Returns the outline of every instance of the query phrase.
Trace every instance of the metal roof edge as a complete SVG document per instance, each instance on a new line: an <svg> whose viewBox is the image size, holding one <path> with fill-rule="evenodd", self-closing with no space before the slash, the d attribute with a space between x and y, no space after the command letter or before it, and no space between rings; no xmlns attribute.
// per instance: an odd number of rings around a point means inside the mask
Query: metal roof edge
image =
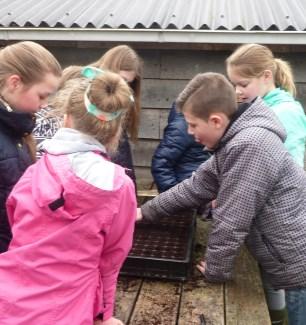
<svg viewBox="0 0 306 325"><path fill-rule="evenodd" d="M236 31L220 30L216 31L208 30L189 30L155 29L124 29L68 28L28 28L0 28L0 40L4 40L63 41L84 41L89 42L94 41L123 42L139 42L162 43L215 43L232 44L247 43L284 44L289 44L306 45L306 31Z"/></svg>

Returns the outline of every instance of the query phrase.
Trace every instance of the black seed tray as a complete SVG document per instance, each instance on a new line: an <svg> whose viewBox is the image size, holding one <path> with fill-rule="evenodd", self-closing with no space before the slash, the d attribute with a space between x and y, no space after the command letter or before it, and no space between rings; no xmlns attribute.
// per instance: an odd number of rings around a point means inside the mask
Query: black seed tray
<svg viewBox="0 0 306 325"><path fill-rule="evenodd" d="M186 280L189 274L192 252L195 227L195 213L183 213L176 216L162 218L158 223L138 222L135 228L133 246L121 270L121 275L126 275L153 278L162 278L174 280Z"/></svg>

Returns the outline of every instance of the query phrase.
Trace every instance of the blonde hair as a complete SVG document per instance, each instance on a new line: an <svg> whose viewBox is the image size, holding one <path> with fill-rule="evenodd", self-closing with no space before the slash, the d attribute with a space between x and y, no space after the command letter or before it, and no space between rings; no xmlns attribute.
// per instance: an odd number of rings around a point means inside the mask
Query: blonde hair
<svg viewBox="0 0 306 325"><path fill-rule="evenodd" d="M131 90L125 81L117 74L107 71L105 71L92 80L85 78L75 78L67 81L63 87L52 99L52 106L56 109L61 109L63 113L68 115L72 118L73 124L73 128L85 134L92 136L104 145L108 152L113 152L117 148L121 130L122 123L125 121L126 115L132 104L131 97ZM88 97L91 103L95 105L98 110L109 113L122 110L122 113L115 119L108 121L103 121L87 111L84 100L84 94L89 86Z"/></svg>
<svg viewBox="0 0 306 325"><path fill-rule="evenodd" d="M141 82L142 76L143 62L135 51L130 47L126 45L120 45L110 49L97 61L89 65L102 69L106 69L118 73L122 70L131 71L135 72L136 76L134 81L130 85L134 93L133 94L135 102L128 114L127 123L127 129L132 141L136 142L138 137L139 124L140 120L141 100Z"/></svg>
<svg viewBox="0 0 306 325"><path fill-rule="evenodd" d="M3 88L6 78L13 74L19 75L24 85L29 86L42 81L47 73L51 73L59 77L61 76L61 66L54 56L45 48L37 43L30 41L26 41L22 42L19 42L5 47L0 50L0 89Z"/></svg>
<svg viewBox="0 0 306 325"><path fill-rule="evenodd" d="M294 96L296 95L296 88L294 82L293 74L289 63L279 58L275 58L272 52L268 47L258 44L244 44L237 48L226 60L227 68L233 68L240 76L248 78L258 78L263 74L265 70L270 70L273 75L275 85L282 88L290 93Z"/></svg>
<svg viewBox="0 0 306 325"><path fill-rule="evenodd" d="M66 99L65 96L57 96L57 92L49 97L49 105L52 109L51 110L47 112L46 117L49 118L58 118L63 119L64 115L64 113L62 107L65 103ZM58 86L58 91L64 88L67 81L77 78L81 78L81 72L83 67L81 66L76 65L72 65L67 67L62 71L62 75L60 81L59 88ZM56 103L56 107L55 108L54 103ZM60 101L62 101L62 105L61 103Z"/></svg>
<svg viewBox="0 0 306 325"><path fill-rule="evenodd" d="M237 107L235 91L231 83L227 79L226 77L218 73L207 72L205 73L197 74L186 86L177 98L176 105L182 111L189 110L193 115L206 121L212 113L217 113L221 112L230 118L231 118L236 111Z"/></svg>
<svg viewBox="0 0 306 325"><path fill-rule="evenodd" d="M63 88L64 85L68 80L81 77L81 72L83 67L78 65L72 65L67 67L63 70L62 75L60 80L59 89Z"/></svg>

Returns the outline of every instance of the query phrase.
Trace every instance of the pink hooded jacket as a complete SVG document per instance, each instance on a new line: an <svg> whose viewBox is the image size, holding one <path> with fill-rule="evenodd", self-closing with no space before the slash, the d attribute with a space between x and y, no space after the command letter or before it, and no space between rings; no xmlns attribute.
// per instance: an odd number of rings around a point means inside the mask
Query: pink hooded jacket
<svg viewBox="0 0 306 325"><path fill-rule="evenodd" d="M92 325L94 318L102 313L105 321L113 315L116 285L119 270L131 247L136 213L136 200L133 182L125 173L124 169L112 163L99 154L105 151L104 147L94 139L71 129L60 129L53 139L45 141L44 149L48 152L39 161L28 169L14 188L7 202L9 220L12 227L13 239L7 252L0 255L0 325L32 325L36 324L51 325Z"/></svg>

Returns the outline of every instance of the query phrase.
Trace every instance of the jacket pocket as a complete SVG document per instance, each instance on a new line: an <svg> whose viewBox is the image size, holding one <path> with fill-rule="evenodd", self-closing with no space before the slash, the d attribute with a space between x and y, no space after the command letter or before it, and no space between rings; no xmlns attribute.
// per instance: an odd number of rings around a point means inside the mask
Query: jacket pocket
<svg viewBox="0 0 306 325"><path fill-rule="evenodd" d="M285 264L285 262L282 257L281 255L267 238L263 235L261 235L262 241L266 249L266 250L273 259L275 261L280 264Z"/></svg>

